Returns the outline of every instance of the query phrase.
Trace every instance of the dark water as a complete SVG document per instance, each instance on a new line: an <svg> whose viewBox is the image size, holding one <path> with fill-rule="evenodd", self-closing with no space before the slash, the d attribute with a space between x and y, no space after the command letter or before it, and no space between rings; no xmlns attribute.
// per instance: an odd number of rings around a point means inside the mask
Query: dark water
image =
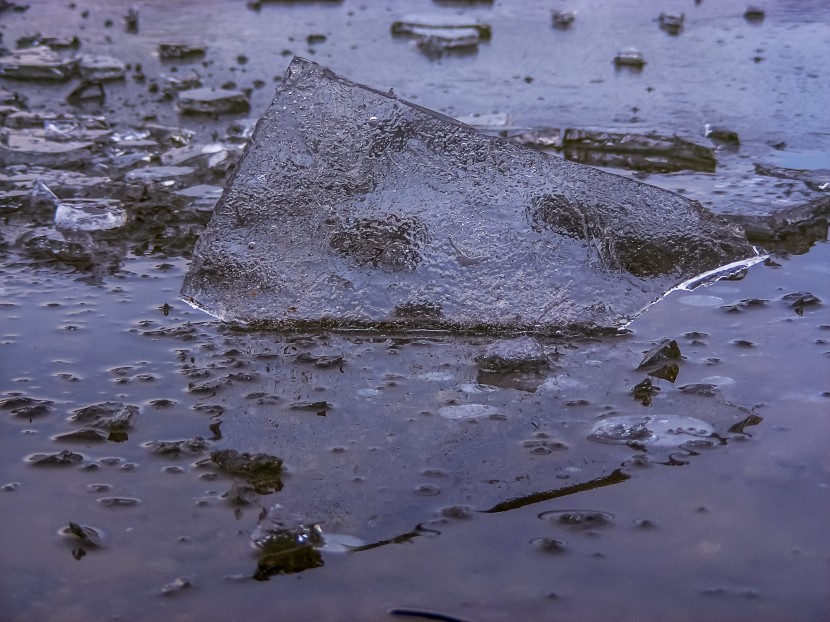
<svg viewBox="0 0 830 622"><path fill-rule="evenodd" d="M782 250L737 279L667 295L616 337L543 343L552 365L537 373L487 375L474 361L490 341L481 337L245 333L220 324L177 299L189 255L186 240L114 239L93 271L32 258L12 242L28 226L25 213L3 213L0 319L0 616L3 620L390 619L394 609L434 610L468 620L540 619L825 620L830 614L830 462L827 457L830 376L830 246L825 239ZM516 126L587 126L673 132L701 142L704 123L728 125L741 135L741 149L720 151L717 174L650 175L646 181L683 191L725 214L741 199L783 200L786 189L752 174L754 161L807 169L830 168L827 47L830 13L826 2L767 2L764 22L747 23L741 2L574 2L577 19L568 32L550 28L548 2L502 3L471 10L493 24L494 36L473 54L426 58L407 40L390 37L390 22L407 11L456 11L430 2L272 2L255 13L239 1L142 3L140 35L123 35L121 19L130 3L33 3L27 12L0 15L4 44L36 31L80 35L84 48L142 64L149 77L165 70L151 52L170 37L208 43L206 83L267 81L252 93L253 117L265 107L288 59L283 50L309 55L345 75L453 115L507 111ZM259 581L251 536L277 502L306 524L319 523L325 540L318 567ZM587 440L599 422L623 416L692 417L714 430L702 443L609 444ZM193 127L204 142L231 120L179 118L174 108L131 80L111 86L102 114L125 124L153 112L161 122ZM218 448L269 453L285 460L282 490L265 495L246 489L206 459ZM68 419L78 408L108 402L136 405L140 412L126 439L69 442L55 437L84 427ZM654 378L650 407L635 399L630 389L648 377L637 367L645 350L662 337L676 339L683 356L675 382ZM32 109L61 110L67 87L3 83L27 94ZM615 72L610 58L624 45L637 45L648 62L642 73ZM668 37L653 21L662 9L686 13L684 32ZM32 464L32 457L64 450L80 454L80 461L64 466ZM101 545L66 533L70 522L97 529ZM307 34L328 36L309 52Z"/></svg>

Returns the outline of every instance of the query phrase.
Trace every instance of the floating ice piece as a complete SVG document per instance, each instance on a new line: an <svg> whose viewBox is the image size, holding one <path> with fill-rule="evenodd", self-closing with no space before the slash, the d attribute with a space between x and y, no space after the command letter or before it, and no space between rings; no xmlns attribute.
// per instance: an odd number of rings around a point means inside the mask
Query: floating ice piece
<svg viewBox="0 0 830 622"><path fill-rule="evenodd" d="M458 121L478 129L503 129L508 127L512 124L512 119L510 113L474 113L467 115L457 117Z"/></svg>
<svg viewBox="0 0 830 622"><path fill-rule="evenodd" d="M673 172L683 170L714 172L717 163L713 149L692 142L676 136L667 136L654 133L642 134L615 132L600 130L541 128L511 135L510 139L523 145L539 148L552 148L562 151L564 156L571 161L598 166L607 166L652 172Z"/></svg>
<svg viewBox="0 0 830 622"><path fill-rule="evenodd" d="M60 199L39 179L34 185L30 195L33 203L45 203L55 207L55 225L58 229L74 231L98 231L114 229L124 226L127 221L127 212L120 201L108 198L88 199L81 198L69 199Z"/></svg>
<svg viewBox="0 0 830 622"><path fill-rule="evenodd" d="M748 22L755 23L759 23L763 21L765 17L765 13L764 9L753 5L749 5L744 13L744 17Z"/></svg>
<svg viewBox="0 0 830 622"><path fill-rule="evenodd" d="M704 127L704 135L712 141L726 144L739 145L740 141L738 133L731 129L721 126L707 123Z"/></svg>
<svg viewBox="0 0 830 622"><path fill-rule="evenodd" d="M552 10L552 18L553 26L560 29L565 29L569 28L575 19L576 14L572 11Z"/></svg>
<svg viewBox="0 0 830 622"><path fill-rule="evenodd" d="M182 91L198 89L202 86L202 78L194 69L181 75L170 75L172 76L162 75L161 78L163 83L162 88L162 92L168 95L172 96Z"/></svg>
<svg viewBox="0 0 830 622"><path fill-rule="evenodd" d="M415 38L420 49L428 53L437 54L454 50L466 50L476 48L480 41L479 31L474 28L412 28L411 33Z"/></svg>
<svg viewBox="0 0 830 622"><path fill-rule="evenodd" d="M801 170L774 166L761 163L755 163L755 174L783 179L799 180L804 183L809 189L819 192L826 192L830 191L830 169Z"/></svg>
<svg viewBox="0 0 830 622"><path fill-rule="evenodd" d="M408 15L394 22L391 27L392 34L404 34L417 35L419 30L428 29L433 30L442 29L446 30L463 29L472 29L476 30L480 39L490 39L492 32L491 26L471 17L460 15L448 15L440 14L428 14Z"/></svg>
<svg viewBox="0 0 830 622"><path fill-rule="evenodd" d="M207 168L212 168L220 164L228 158L228 151L226 147L220 143L212 143L208 144L196 144L172 149L160 155L161 163L166 166L195 166Z"/></svg>
<svg viewBox="0 0 830 622"><path fill-rule="evenodd" d="M185 44L160 44L158 47L159 58L163 60L178 60L198 58L204 56L207 50L206 46L202 45Z"/></svg>
<svg viewBox="0 0 830 622"><path fill-rule="evenodd" d="M242 142L247 142L253 134L256 125L257 119L246 118L248 119L238 119L230 124L226 132L227 138L237 143Z"/></svg>
<svg viewBox="0 0 830 622"><path fill-rule="evenodd" d="M113 199L101 198L97 199L72 199L61 201L55 212L55 223L57 228L80 231L101 231L119 228L125 225L127 221L127 213L121 202Z"/></svg>
<svg viewBox="0 0 830 622"><path fill-rule="evenodd" d="M613 60L614 64L618 67L642 68L646 63L641 53L636 48L628 47L620 50L615 56Z"/></svg>
<svg viewBox="0 0 830 622"><path fill-rule="evenodd" d="M68 94L66 100L73 105L80 105L87 102L96 101L103 104L106 99L106 93L102 83L98 81L83 80L79 85Z"/></svg>
<svg viewBox="0 0 830 622"><path fill-rule="evenodd" d="M448 419L476 419L502 416L502 411L496 407L485 404L473 403L465 403L467 404L450 405L439 408L438 413L441 416Z"/></svg>
<svg viewBox="0 0 830 622"><path fill-rule="evenodd" d="M248 98L243 92L238 91L210 88L199 88L180 92L178 102L179 110L184 113L207 114L224 114L246 112L251 109Z"/></svg>
<svg viewBox="0 0 830 622"><path fill-rule="evenodd" d="M540 342L534 338L526 336L508 340L500 340L490 344L476 360L482 370L497 372L510 372L536 370L548 368L548 359L544 349Z"/></svg>
<svg viewBox="0 0 830 622"><path fill-rule="evenodd" d="M8 165L17 164L28 164L56 168L76 165L89 159L92 153L94 143L87 141L61 141L51 140L30 131L8 131L3 133L0 143L0 164Z"/></svg>
<svg viewBox="0 0 830 622"><path fill-rule="evenodd" d="M150 166L130 171L125 177L125 181L132 183L150 184L157 183L167 186L171 186L182 183L180 182L194 173L195 169L191 167L177 166Z"/></svg>
<svg viewBox="0 0 830 622"><path fill-rule="evenodd" d="M195 210L202 211L212 212L222 193L222 188L217 186L205 185L196 185L176 192L175 194L186 199Z"/></svg>
<svg viewBox="0 0 830 622"><path fill-rule="evenodd" d="M668 34L672 35L676 35L680 33L683 27L685 17L683 13L678 14L670 13L661 13L658 18L658 22L661 29Z"/></svg>
<svg viewBox="0 0 830 622"><path fill-rule="evenodd" d="M47 47L53 50L66 50L77 49L80 45L80 40L75 36L54 36L38 34L18 38L16 42L16 48L21 49L40 47Z"/></svg>
<svg viewBox="0 0 830 622"><path fill-rule="evenodd" d="M0 188L20 189L28 194L37 181L41 180L44 184L57 193L76 196L92 193L113 183L110 178L101 176L88 176L78 172L63 170L55 170L39 167L25 167L24 169L7 173L0 173Z"/></svg>
<svg viewBox="0 0 830 622"><path fill-rule="evenodd" d="M91 81L102 81L123 79L126 73L126 65L119 59L107 56L94 56L86 55L81 57L79 64L79 71L82 78Z"/></svg>
<svg viewBox="0 0 830 622"><path fill-rule="evenodd" d="M0 57L0 76L14 79L27 80L65 81L74 75L78 63L77 59L60 56L46 47L36 47L10 53Z"/></svg>
<svg viewBox="0 0 830 622"><path fill-rule="evenodd" d="M265 580L272 575L294 573L323 565L322 557L317 549L325 545L325 541L320 525L305 522L299 517L286 511L281 505L277 504L271 508L251 535L251 542L258 554L257 570L253 577L258 580Z"/></svg>
<svg viewBox="0 0 830 622"><path fill-rule="evenodd" d="M138 32L139 28L139 10L137 6L133 6L128 9L127 15L124 17L125 25L125 31L129 33L134 34Z"/></svg>
<svg viewBox="0 0 830 622"><path fill-rule="evenodd" d="M645 445L660 447L678 446L689 441L698 441L714 434L714 430L711 425L701 420L686 416L676 415L624 415L605 419L594 426L588 438L595 441L614 444Z"/></svg>
<svg viewBox="0 0 830 622"><path fill-rule="evenodd" d="M73 239L69 232L63 233L53 228L40 227L28 230L16 240L16 244L22 248L33 257L60 261L71 264L80 265L88 265L94 261L93 251L86 242Z"/></svg>
<svg viewBox="0 0 830 622"><path fill-rule="evenodd" d="M25 105L25 98L23 98L16 92L11 91L1 86L0 87L0 106L7 106L16 109Z"/></svg>
<svg viewBox="0 0 830 622"><path fill-rule="evenodd" d="M673 286L697 274L755 254L742 232L680 195L557 158L476 131L442 115L350 81L308 60L295 58L247 148L197 247L182 289L183 299L224 320L289 328L314 326L404 328L552 332L564 329L583 331L620 326Z"/></svg>
<svg viewBox="0 0 830 622"><path fill-rule="evenodd" d="M22 111L18 111L8 116L5 121L6 127L14 129L48 129L65 134L67 138L77 138L80 131L93 132L110 132L110 127L105 118L99 116L75 115ZM88 139L92 136L99 137L104 134L95 134L93 135L84 135L83 139Z"/></svg>

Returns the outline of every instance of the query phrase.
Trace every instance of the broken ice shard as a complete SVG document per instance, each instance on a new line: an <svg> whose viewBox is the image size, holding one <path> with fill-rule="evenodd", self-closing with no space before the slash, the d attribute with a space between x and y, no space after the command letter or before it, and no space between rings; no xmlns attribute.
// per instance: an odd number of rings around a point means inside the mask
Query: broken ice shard
<svg viewBox="0 0 830 622"><path fill-rule="evenodd" d="M477 31L479 38L483 40L490 39L492 32L491 26L476 19L458 15L430 14L421 14L417 15L408 15L392 23L391 30L394 35L406 34L418 36L419 31L444 29L450 31L457 29L473 29Z"/></svg>
<svg viewBox="0 0 830 622"><path fill-rule="evenodd" d="M315 63L296 57L252 138L196 249L181 292L185 300L224 320L283 328L323 327L404 329L412 327L552 333L565 328L580 331L620 326L674 286L695 275L756 254L741 231L680 195L564 160L490 136L430 110L348 80Z"/></svg>
<svg viewBox="0 0 830 622"><path fill-rule="evenodd" d="M614 58L613 61L616 67L626 67L642 69L646 63L641 53L636 48L628 47L620 50Z"/></svg>
<svg viewBox="0 0 830 622"><path fill-rule="evenodd" d="M36 80L65 81L70 79L76 71L77 59L62 57L46 47L36 47L10 53L0 57L0 76L24 80Z"/></svg>
<svg viewBox="0 0 830 622"><path fill-rule="evenodd" d="M101 231L123 227L127 221L127 212L120 201L107 198L77 198L61 200L40 180L35 182L31 195L31 202L37 204L46 203L55 208L55 225L58 229L80 231Z"/></svg>
<svg viewBox="0 0 830 622"><path fill-rule="evenodd" d="M168 44L160 44L158 47L159 58L163 60L181 60L202 57L205 55L207 49L205 45L177 44L170 43Z"/></svg>
<svg viewBox="0 0 830 622"><path fill-rule="evenodd" d="M97 81L116 80L123 79L126 73L126 65L119 59L107 56L96 56L86 55L81 57L79 64L79 69L81 77L90 81Z"/></svg>
<svg viewBox="0 0 830 622"><path fill-rule="evenodd" d="M196 114L224 114L250 111L250 104L247 97L243 92L238 91L210 88L199 88L180 92L178 98L178 105L181 112Z"/></svg>

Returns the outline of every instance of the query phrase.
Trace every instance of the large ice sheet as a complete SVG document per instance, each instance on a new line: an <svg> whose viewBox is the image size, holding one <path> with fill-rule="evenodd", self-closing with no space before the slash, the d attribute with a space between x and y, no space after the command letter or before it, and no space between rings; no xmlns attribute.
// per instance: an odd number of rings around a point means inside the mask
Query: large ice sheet
<svg viewBox="0 0 830 622"><path fill-rule="evenodd" d="M197 246L181 296L222 320L294 329L311 326L404 328L421 327L473 330L530 330L546 334L561 329L587 330L621 325L670 288L694 275L755 254L742 232L683 196L490 137L443 115L351 81L303 58L294 58Z"/></svg>

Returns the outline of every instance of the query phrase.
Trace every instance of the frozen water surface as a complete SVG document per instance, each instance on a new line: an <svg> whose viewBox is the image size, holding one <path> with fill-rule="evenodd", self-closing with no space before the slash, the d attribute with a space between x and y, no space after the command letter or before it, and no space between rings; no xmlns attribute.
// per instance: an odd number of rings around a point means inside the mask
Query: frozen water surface
<svg viewBox="0 0 830 622"><path fill-rule="evenodd" d="M828 440L830 333L826 191L821 189L830 151L830 65L824 62L830 7L821 0L768 0L763 21L749 23L741 0L663 5L656 2L587 0L560 7L538 0L516 3L415 0L268 2L214 0L140 3L140 21L128 30L132 0L44 2L2 9L3 45L76 46L54 54L110 57L124 62L125 79L104 82L105 101L66 102L81 78L77 64L66 81L0 78L0 249L0 617L15 622L121 620L386 620L428 616L468 620L704 620L736 622L825 620L830 609ZM649 279L603 269L609 246L531 226L513 190L536 179L543 161L578 156L553 145L554 155L504 147L535 166L496 203L448 193L471 185L484 165L410 152L403 120L425 120L449 136L473 136L471 147L503 144L403 100L455 117L473 114L490 133L554 138L550 127L594 141L672 135L703 149L709 168L663 173L622 156L604 160L605 171L676 192L745 227L764 258L689 291L672 290L619 331L581 336L449 333L421 329L451 307L433 295L445 284L436 274L419 275L436 243L460 275L497 264L505 276L517 266L515 237L482 246L485 234L525 233L571 254L576 302L590 298L595 275L632 285ZM342 124L322 142L299 121L278 171L307 172L323 154L365 156L348 136L373 138L378 166L433 163L421 172L382 178L351 168L324 192L346 199L319 204L319 226L293 243L326 262L290 260L298 294L349 290L334 274L375 291L370 307L381 308L390 283L424 277L419 297L405 299L392 319L409 330L386 331L370 321L362 330L255 330L216 320L177 298L197 241L230 179L256 123L273 101L275 87L295 90L284 114L308 121L307 91L281 79L295 53L331 68L333 87L397 109L391 126L382 110L336 108ZM429 13L492 29L474 51L422 55L410 37L393 35L389 25L409 13ZM32 190L40 179L59 201L120 201L128 219L118 228L82 231L57 228L55 199ZM252 109L243 113L180 115L175 90L201 87L244 92ZM409 179L426 180L424 197L443 202L448 235L436 237L430 216L400 212L414 194ZM550 298L551 290L500 276L505 302ZM636 46L648 62L641 72L615 69L610 59L625 46ZM228 237L242 258L274 240L255 223L252 239ZM707 122L738 134L739 145L716 144L703 135ZM159 59L159 43L195 45L197 56ZM661 11L685 15L676 37L658 26ZM680 142L663 141L646 158L681 157ZM277 206L300 207L320 193L313 184ZM226 299L245 304L246 263ZM567 30L552 24L553 8L579 12ZM674 277L654 276L657 294ZM355 185L378 180L379 194ZM158 165L190 168L172 176ZM320 299L336 312L339 299Z"/></svg>

